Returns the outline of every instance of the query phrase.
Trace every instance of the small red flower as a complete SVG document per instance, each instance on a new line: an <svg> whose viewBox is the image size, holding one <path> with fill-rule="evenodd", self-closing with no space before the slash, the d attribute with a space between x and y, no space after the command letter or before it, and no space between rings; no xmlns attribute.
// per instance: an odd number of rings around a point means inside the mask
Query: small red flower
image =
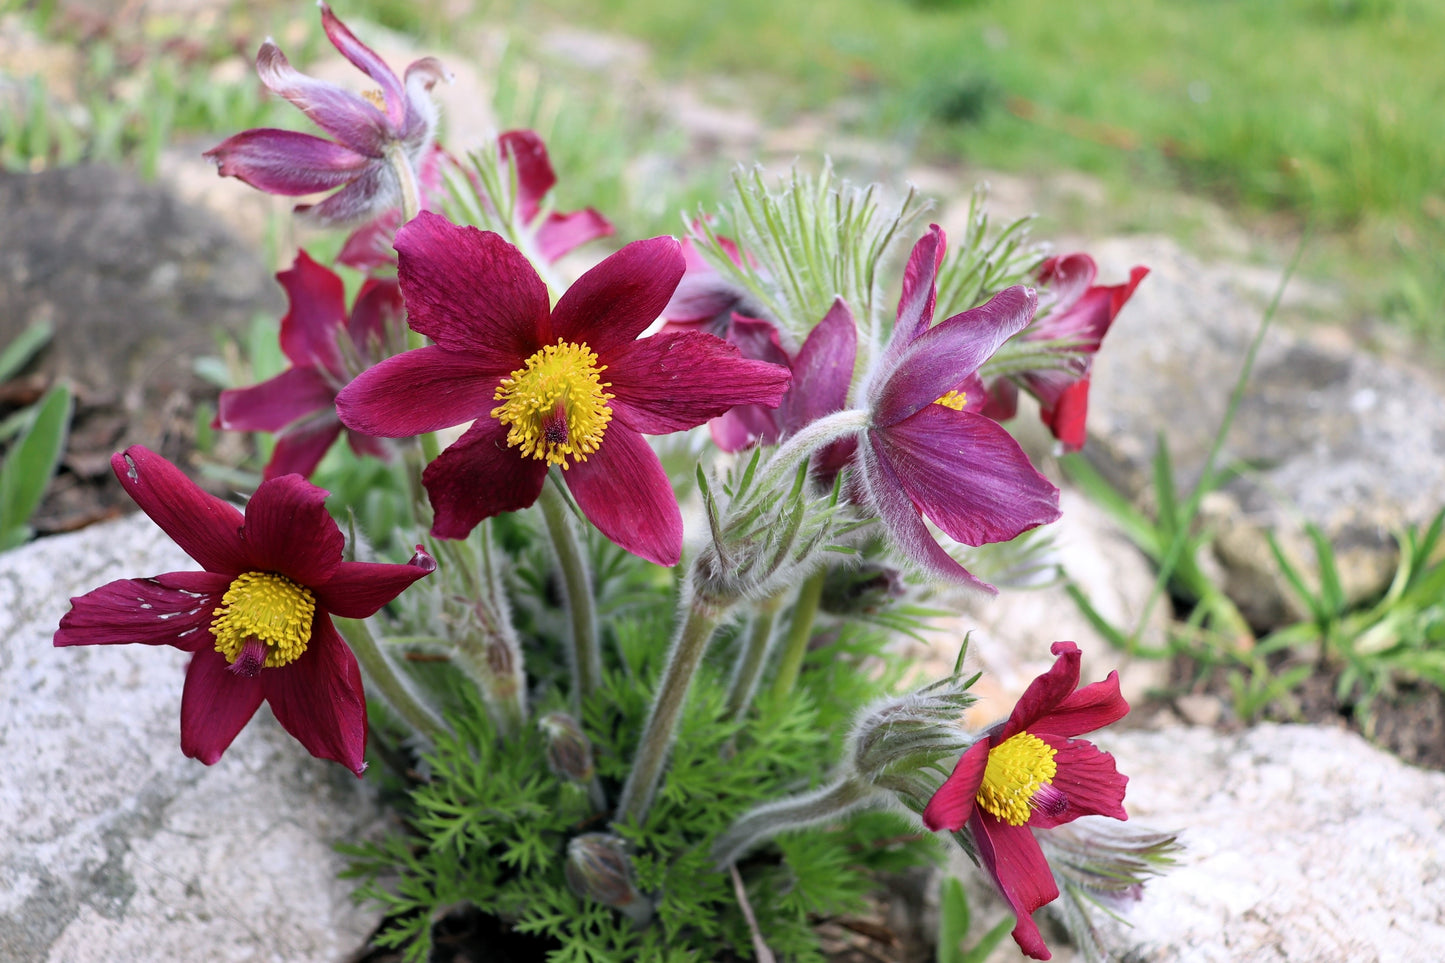
<svg viewBox="0 0 1445 963"><path fill-rule="evenodd" d="M425 210L398 232L399 276L412 328L437 343L388 359L359 376L336 399L343 424L380 437L407 437L473 421L471 428L427 467L422 477L435 513L433 535L462 539L484 518L530 506L537 499L550 467L556 465L581 510L606 537L638 556L667 566L678 563L683 523L672 487L644 434L664 434L692 428L738 404L777 404L789 382L788 369L742 358L734 345L698 332L662 333L638 339L668 301L684 269L677 239L662 237L631 243L586 273L551 307L546 285L520 251L495 233L455 225Z"/></svg>
<svg viewBox="0 0 1445 963"><path fill-rule="evenodd" d="M1033 830L1059 826L1086 814L1128 819L1122 804L1128 778L1118 773L1113 758L1086 741L1072 738L1115 722L1129 712L1114 671L1103 681L1079 688L1080 652L1074 642L1055 642L1051 651L1058 657L1053 667L1031 683L1006 721L988 731L963 756L923 811L922 820L930 830L958 831L966 825L975 842L980 859L1018 918L1012 935L1022 950L1035 960L1051 958L1031 914L1060 895Z"/></svg>
<svg viewBox="0 0 1445 963"><path fill-rule="evenodd" d="M391 335L400 336L404 311L399 287L394 280L368 279L358 292L348 315L343 282L338 275L317 263L303 249L291 269L276 274L289 300L289 310L280 325L280 346L293 365L275 377L254 386L221 392L214 426L228 430L277 432L275 449L263 472L266 479L293 473L309 477L343 429L335 409L336 394L365 366L391 353L384 347ZM387 450L377 438L347 429L347 441L357 454L386 458Z"/></svg>
<svg viewBox="0 0 1445 963"><path fill-rule="evenodd" d="M171 645L192 654L180 706L182 752L208 765L216 763L264 700L285 729L315 756L338 761L358 775L364 770L367 717L359 666L330 619L332 614L348 618L367 618L437 566L421 548L407 565L342 561L343 536L323 505L327 493L294 474L264 481L242 511L204 492L164 458L138 445L112 456L112 468L127 493L205 571L168 573L149 578L117 580L73 600L54 637L55 646L134 643Z"/></svg>

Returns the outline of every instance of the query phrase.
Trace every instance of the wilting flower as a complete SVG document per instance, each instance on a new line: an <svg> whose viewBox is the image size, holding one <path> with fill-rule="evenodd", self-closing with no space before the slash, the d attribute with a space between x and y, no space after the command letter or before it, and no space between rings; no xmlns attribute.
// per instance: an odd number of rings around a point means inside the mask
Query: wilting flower
<svg viewBox="0 0 1445 963"><path fill-rule="evenodd" d="M1013 937L1026 954L1037 959L1051 958L1031 915L1060 894L1033 830L1053 828L1088 814L1128 819L1122 804L1128 778L1118 773L1113 758L1086 741L1073 738L1119 720L1130 708L1120 693L1117 673L1111 672L1105 680L1079 689L1080 651L1073 642L1055 642L1051 651L1058 657L1053 667L1031 683L1006 721L987 731L959 760L952 773L927 804L921 817L929 830L959 831L966 825L976 845L980 860L1017 916Z"/></svg>
<svg viewBox="0 0 1445 963"><path fill-rule="evenodd" d="M1058 517L1058 490L1035 469L1008 431L980 412L986 396L976 370L1002 343L1025 327L1034 314L1035 295L1021 285L1004 290L984 305L958 314L930 327L936 299L936 273L947 241L937 225L915 246L906 269L896 324L866 394L871 420L858 447L861 482L892 541L912 560L942 577L993 591L961 566L936 541L922 518L927 517L950 537L969 546L1004 541Z"/></svg>
<svg viewBox="0 0 1445 963"><path fill-rule="evenodd" d="M474 425L427 467L422 477L435 513L433 535L461 539L485 518L533 504L552 465L557 465L579 507L604 535L632 553L666 566L677 563L681 553L682 519L670 482L643 434L664 434L693 427L737 404L777 404L789 381L786 368L740 358L737 348L709 335L686 331L637 338L668 301L684 269L677 241L669 236L631 243L585 274L550 308L547 287L521 253L498 235L454 224L426 211L398 231L399 277L413 328L437 343L390 358L360 376L337 397L342 423L370 434L400 438L474 421Z"/></svg>
<svg viewBox="0 0 1445 963"><path fill-rule="evenodd" d="M129 495L205 571L168 573L148 578L117 580L74 599L53 640L56 646L133 643L170 645L192 654L181 700L181 744L184 753L209 765L217 761L264 700L285 729L315 756L335 760L359 775L365 767L366 707L358 663L330 620L332 614L348 618L367 618L437 566L420 548L408 564L343 562L343 536L323 505L327 493L294 474L264 481L242 511L202 491L172 464L142 446L112 456L112 469Z"/></svg>
<svg viewBox="0 0 1445 963"><path fill-rule="evenodd" d="M336 394L365 366L391 353L384 347L390 336L399 332L404 311L399 287L394 280L368 279L358 292L349 316L346 311L343 281L337 274L318 264L303 249L292 268L276 275L288 295L289 311L281 321L280 346L293 365L275 377L251 387L221 392L215 426L230 430L277 432L276 444L263 476L268 479L291 473L309 476L343 429L335 409ZM386 457L386 448L375 438L348 428L347 439L355 453Z"/></svg>
<svg viewBox="0 0 1445 963"><path fill-rule="evenodd" d="M822 416L844 409L853 373L857 343L856 326L846 303L839 297L819 324L813 328L796 354L791 356L780 344L777 327L770 322L733 314L727 340L738 346L744 357L786 366L792 373L792 380L780 403L774 408L752 405L739 405L710 422L710 430L718 447L727 452L737 451L757 441L773 444Z"/></svg>
<svg viewBox="0 0 1445 963"><path fill-rule="evenodd" d="M216 163L222 176L234 176L267 193L295 196L342 188L317 205L299 207L324 224L341 223L375 214L400 203L401 185L394 163L397 154L416 171L434 136L438 112L428 93L438 80L448 77L438 60L427 56L409 65L403 82L370 48L363 44L321 3L322 23L329 40L343 56L380 86L380 92L364 96L296 71L274 43L266 40L257 55L257 71L263 83L307 114L331 139L280 129L252 129L236 134L204 155Z"/></svg>
<svg viewBox="0 0 1445 963"><path fill-rule="evenodd" d="M1025 372L1015 381L1003 378L990 386L990 401L985 413L1002 421L1016 414L1018 383L1039 401L1041 419L1067 450L1077 451L1085 444L1087 405L1093 356L1099 350L1104 335L1149 269L1140 265L1131 269L1129 281L1117 286L1093 286L1097 268L1092 258L1082 252L1046 260L1039 270L1041 317L1021 335L1025 341L1059 341L1060 364Z"/></svg>
<svg viewBox="0 0 1445 963"><path fill-rule="evenodd" d="M515 130L502 133L498 139L499 155L511 165L516 177L516 214L522 228L529 233L538 256L549 263L554 262L579 245L614 232L612 224L593 208L570 213L551 211L542 216L543 201L556 183L557 178L541 138L531 130ZM397 262L392 243L401 222L401 209L394 207L349 235L337 259L340 263L366 271ZM435 145L422 160L418 173L422 210L439 211L444 195L444 169L461 170L456 161L441 147Z"/></svg>

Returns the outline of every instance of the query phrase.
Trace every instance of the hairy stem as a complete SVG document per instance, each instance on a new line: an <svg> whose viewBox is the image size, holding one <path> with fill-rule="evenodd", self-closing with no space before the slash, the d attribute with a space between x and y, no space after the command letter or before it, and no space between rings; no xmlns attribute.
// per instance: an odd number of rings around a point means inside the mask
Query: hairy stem
<svg viewBox="0 0 1445 963"><path fill-rule="evenodd" d="M802 586L792 610L786 638L771 691L774 699L782 700L792 692L800 673L821 599L826 577L826 568L810 576Z"/></svg>
<svg viewBox="0 0 1445 963"><path fill-rule="evenodd" d="M783 592L764 600L758 605L750 623L743 650L732 680L727 703L729 715L735 719L740 719L747 711L751 704L770 650L779 611L783 598Z"/></svg>
<svg viewBox="0 0 1445 963"><path fill-rule="evenodd" d="M572 662L574 703L578 708L600 685L602 670L595 605L586 559L556 481L549 478L538 499L562 575L564 603L570 615L572 634Z"/></svg>
<svg viewBox="0 0 1445 963"><path fill-rule="evenodd" d="M421 700L410 680L400 673L373 634L367 621L332 616L334 623L353 651L373 693L377 693L416 734L432 740L449 730L444 721Z"/></svg>
<svg viewBox="0 0 1445 963"><path fill-rule="evenodd" d="M831 784L816 791L763 804L746 813L715 840L712 853L715 865L721 868L733 862L754 846L788 830L800 828L840 817L877 795L876 788L850 775L840 778Z"/></svg>

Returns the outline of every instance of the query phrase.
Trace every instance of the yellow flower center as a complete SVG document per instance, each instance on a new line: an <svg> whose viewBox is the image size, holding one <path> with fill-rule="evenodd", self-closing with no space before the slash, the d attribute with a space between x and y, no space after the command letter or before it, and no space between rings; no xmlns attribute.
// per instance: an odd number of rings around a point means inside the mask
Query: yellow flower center
<svg viewBox="0 0 1445 963"><path fill-rule="evenodd" d="M941 397L935 400L934 404L938 404L956 411L962 411L965 407L967 403L967 397L966 393L955 390L951 390Z"/></svg>
<svg viewBox="0 0 1445 963"><path fill-rule="evenodd" d="M361 97L370 103L380 111L386 113L386 104L384 99L383 92L379 89L368 89L361 92Z"/></svg>
<svg viewBox="0 0 1445 963"><path fill-rule="evenodd" d="M556 344L546 346L527 359L525 366L512 372L498 387L493 399L502 403L489 414L508 427L507 446L520 447L524 455L569 469L568 457L579 463L598 449L613 412L606 402L615 396L603 390L611 386L598 378L607 366L598 364L597 355L586 345L559 340Z"/></svg>
<svg viewBox="0 0 1445 963"><path fill-rule="evenodd" d="M1032 810L1031 803L1041 787L1051 782L1057 771L1055 760L1056 750L1031 733L1021 732L990 750L982 782L976 800L979 806L1010 825L1021 825L1028 821Z"/></svg>
<svg viewBox="0 0 1445 963"><path fill-rule="evenodd" d="M224 656L238 674L253 676L262 668L274 668L290 664L302 655L310 639L316 605L313 592L281 575L267 572L247 572L236 577L224 595L221 606L213 611L215 618L209 627L216 640L216 650Z"/></svg>

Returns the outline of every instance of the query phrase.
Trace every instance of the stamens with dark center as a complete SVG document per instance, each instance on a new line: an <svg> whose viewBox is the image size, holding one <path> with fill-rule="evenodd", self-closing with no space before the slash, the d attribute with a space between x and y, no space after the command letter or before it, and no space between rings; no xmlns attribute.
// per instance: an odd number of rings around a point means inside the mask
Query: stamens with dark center
<svg viewBox="0 0 1445 963"><path fill-rule="evenodd" d="M1028 732L1021 732L990 749L983 779L975 801L980 807L1010 825L1022 825L1027 822L1035 806L1061 811L1068 803L1063 793L1047 785L1057 773L1056 750L1038 737Z"/></svg>
<svg viewBox="0 0 1445 963"><path fill-rule="evenodd" d="M213 611L214 619L210 627L217 651L224 655L237 675L252 676L262 668L275 668L289 664L301 656L310 640L316 605L312 591L281 575L269 572L248 572L235 577L222 599L222 605Z"/></svg>
<svg viewBox="0 0 1445 963"><path fill-rule="evenodd" d="M523 367L512 372L497 388L493 399L500 402L489 414L508 427L507 445L520 448L522 454L566 469L598 450L613 412L607 402L614 396L604 390L611 385L600 381L600 375L606 368L586 344L559 341L546 346L528 358Z"/></svg>

